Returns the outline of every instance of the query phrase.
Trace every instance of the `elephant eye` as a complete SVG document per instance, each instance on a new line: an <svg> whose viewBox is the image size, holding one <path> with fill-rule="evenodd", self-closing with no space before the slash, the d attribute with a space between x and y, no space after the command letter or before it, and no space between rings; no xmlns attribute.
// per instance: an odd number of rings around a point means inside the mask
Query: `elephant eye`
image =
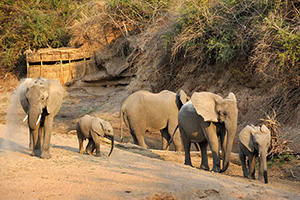
<svg viewBox="0 0 300 200"><path fill-rule="evenodd" d="M225 112L222 114L225 116L228 114Z"/></svg>

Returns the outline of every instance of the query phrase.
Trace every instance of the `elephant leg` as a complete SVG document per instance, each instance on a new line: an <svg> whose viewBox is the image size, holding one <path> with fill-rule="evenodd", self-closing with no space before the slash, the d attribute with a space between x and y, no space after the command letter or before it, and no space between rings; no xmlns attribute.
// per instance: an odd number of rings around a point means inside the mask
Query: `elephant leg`
<svg viewBox="0 0 300 200"><path fill-rule="evenodd" d="M164 150L169 150L169 146L168 149L167 148L168 141L170 140L170 136L169 135L168 130L166 127L164 130L163 128L160 132L162 133L162 149Z"/></svg>
<svg viewBox="0 0 300 200"><path fill-rule="evenodd" d="M44 129L45 131L44 126L40 126L39 131L39 139L38 143L40 146L41 149L43 142L44 144Z"/></svg>
<svg viewBox="0 0 300 200"><path fill-rule="evenodd" d="M50 146L50 142L52 133L53 119L54 118L50 115L49 115L45 118L44 127L44 140L42 146L42 152L40 157L46 159L52 158L49 150Z"/></svg>
<svg viewBox="0 0 300 200"><path fill-rule="evenodd" d="M86 150L85 150L87 154L92 155L92 154L94 150L95 146L94 142L92 138L89 138L88 141L88 143L86 147Z"/></svg>
<svg viewBox="0 0 300 200"><path fill-rule="evenodd" d="M130 126L130 132L134 140L134 143L142 147L147 148L149 147L145 144L144 135L146 131L146 129L144 128L137 127L131 128Z"/></svg>
<svg viewBox="0 0 300 200"><path fill-rule="evenodd" d="M262 180L263 175L262 177L263 170L262 159L262 158L263 157L259 156L259 169L258 176L258 180Z"/></svg>
<svg viewBox="0 0 300 200"><path fill-rule="evenodd" d="M184 149L183 144L182 146L182 141L179 130L178 128L173 138L173 140L175 147L176 151L182 152ZM168 131L169 137L171 137L173 133L176 128L178 123L177 120L171 120L170 119L168 126ZM177 115L176 118L177 119Z"/></svg>
<svg viewBox="0 0 300 200"><path fill-rule="evenodd" d="M207 151L208 142L206 141L204 142L200 142L198 143L200 147L201 151L201 155L202 159L201 163L200 168L205 170L209 170L208 160Z"/></svg>
<svg viewBox="0 0 300 200"><path fill-rule="evenodd" d="M83 138L81 133L80 130L77 129L77 136L79 144L79 153L82 154L83 154Z"/></svg>
<svg viewBox="0 0 300 200"><path fill-rule="evenodd" d="M249 171L250 179L251 177L254 181L255 179L255 162L256 156L251 154L250 156L249 154Z"/></svg>
<svg viewBox="0 0 300 200"><path fill-rule="evenodd" d="M246 177L248 177L248 170L246 164L246 158L245 154L242 153L240 149L239 155L239 159L240 157L243 172L243 176Z"/></svg>
<svg viewBox="0 0 300 200"><path fill-rule="evenodd" d="M191 161L190 152L191 142L187 140L185 132L181 127L179 127L182 140L184 148L185 156L185 163L183 164L193 167Z"/></svg>
<svg viewBox="0 0 300 200"><path fill-rule="evenodd" d="M95 156L99 157L101 156L100 151L100 140L99 136L100 137L96 132L92 131L91 134L93 142L92 148L92 152L93 152L95 148L96 150L96 154Z"/></svg>
<svg viewBox="0 0 300 200"><path fill-rule="evenodd" d="M212 152L213 158L213 166L212 171L216 172L220 172L220 161L219 144L219 140L216 133L216 127L211 125L212 126L207 127L206 130L206 134L209 145Z"/></svg>
<svg viewBox="0 0 300 200"><path fill-rule="evenodd" d="M221 156L224 163L225 154L226 146L227 142L226 131L224 131L225 133L221 132L223 133L220 134L220 139L221 147L222 155Z"/></svg>

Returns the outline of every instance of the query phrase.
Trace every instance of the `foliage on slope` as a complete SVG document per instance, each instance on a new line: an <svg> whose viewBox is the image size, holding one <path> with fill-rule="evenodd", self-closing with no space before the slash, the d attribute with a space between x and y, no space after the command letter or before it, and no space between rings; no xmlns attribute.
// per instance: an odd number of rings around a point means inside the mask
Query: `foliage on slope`
<svg viewBox="0 0 300 200"><path fill-rule="evenodd" d="M17 1L11 0L5 0L0 2L0 66L1 64L0 75L3 75L8 72L12 72L18 74L26 69L25 58L24 52L30 48L31 50L50 47L54 48L67 46L70 36L68 27L72 25L73 21L78 17L80 13L77 5L85 1L63 0L54 0L50 1L44 0L21 0Z"/></svg>

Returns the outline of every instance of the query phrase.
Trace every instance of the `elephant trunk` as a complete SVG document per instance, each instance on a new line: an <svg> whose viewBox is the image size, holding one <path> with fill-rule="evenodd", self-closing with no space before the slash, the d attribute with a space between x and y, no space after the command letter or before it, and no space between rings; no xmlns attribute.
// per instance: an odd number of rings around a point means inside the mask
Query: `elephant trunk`
<svg viewBox="0 0 300 200"><path fill-rule="evenodd" d="M32 107L29 109L28 116L29 114L28 123L31 130L35 130L41 118L41 112L37 111L40 109L36 108L32 108Z"/></svg>
<svg viewBox="0 0 300 200"><path fill-rule="evenodd" d="M111 149L108 155L109 156L110 156L113 150L114 146L114 136L112 135L110 136L109 136L111 140Z"/></svg>
<svg viewBox="0 0 300 200"><path fill-rule="evenodd" d="M231 158L231 153L233 145L234 137L236 133L237 128L237 124L235 124L231 126L228 127L232 127L230 129L226 128L227 130L227 142L224 155L223 166L220 172L225 172L229 166L230 156Z"/></svg>
<svg viewBox="0 0 300 200"><path fill-rule="evenodd" d="M267 161L266 157L267 155L267 151L260 151L261 162L263 174L265 184L266 183L268 183L267 168Z"/></svg>

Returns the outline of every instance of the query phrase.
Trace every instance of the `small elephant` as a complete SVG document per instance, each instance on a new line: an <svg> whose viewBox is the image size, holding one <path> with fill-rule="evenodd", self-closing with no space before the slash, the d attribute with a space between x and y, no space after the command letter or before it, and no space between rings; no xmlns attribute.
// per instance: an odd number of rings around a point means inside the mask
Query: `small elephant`
<svg viewBox="0 0 300 200"><path fill-rule="evenodd" d="M114 144L114 138L113 129L110 123L99 118L88 115L84 115L84 116L80 118L78 122L76 127L78 140L79 142L79 153L83 154L83 140L88 139L89 141L86 147L86 153L90 154L91 156L93 152L96 148L96 156L100 156L100 137L106 137L110 139L111 139L111 148L109 153L108 156L110 156L113 150Z"/></svg>
<svg viewBox="0 0 300 200"><path fill-rule="evenodd" d="M241 161L243 172L243 176L246 177L250 176L253 179L255 179L255 160L259 155L259 174L258 179L262 179L262 171L263 173L265 183L268 183L267 170L267 160L266 162L267 152L271 141L271 137L270 130L264 125L260 126L247 125L239 134L239 156ZM248 167L247 169L246 162L246 157L248 157Z"/></svg>
<svg viewBox="0 0 300 200"><path fill-rule="evenodd" d="M47 79L40 77L36 79L29 78L25 79L16 90L19 96L19 99L24 111L27 115L24 121L28 116L28 125L30 133L30 140L29 147L32 151L31 155L36 156L47 159L52 157L49 150L50 145L50 141L52 133L53 120L57 113L59 112L65 92L64 88L58 81L51 79Z"/></svg>
<svg viewBox="0 0 300 200"><path fill-rule="evenodd" d="M167 145L170 138L178 123L178 112L182 105L187 102L189 98L187 96L183 90L182 90L177 94L168 90L164 90L159 93L153 93L146 91L139 91L132 94L126 99L121 108L120 115L121 138L122 140L122 124L123 120L130 130L130 132L134 140L134 143L143 147L147 148L147 145L145 144L144 137L145 132L161 131L162 135L162 149L167 149ZM183 147L181 139L179 134L177 134L174 139L176 151L183 151Z"/></svg>

